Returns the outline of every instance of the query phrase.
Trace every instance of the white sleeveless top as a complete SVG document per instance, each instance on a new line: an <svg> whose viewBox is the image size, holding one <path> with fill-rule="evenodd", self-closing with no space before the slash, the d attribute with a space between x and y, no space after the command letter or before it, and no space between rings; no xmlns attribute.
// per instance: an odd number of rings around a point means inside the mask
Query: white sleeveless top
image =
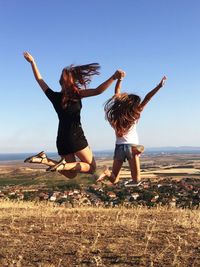
<svg viewBox="0 0 200 267"><path fill-rule="evenodd" d="M132 124L134 125L132 126L131 127L125 135L121 137L118 137L116 134L116 144L139 144L139 140L136 128L136 124Z"/></svg>

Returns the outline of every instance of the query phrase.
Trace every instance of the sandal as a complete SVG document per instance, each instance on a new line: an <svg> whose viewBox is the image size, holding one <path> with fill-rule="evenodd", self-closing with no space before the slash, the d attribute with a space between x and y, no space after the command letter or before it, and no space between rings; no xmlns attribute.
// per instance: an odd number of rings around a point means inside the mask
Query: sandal
<svg viewBox="0 0 200 267"><path fill-rule="evenodd" d="M67 163L65 159L63 159L65 158L61 159L58 163L53 166L51 166L45 170L48 171L53 171L51 172L56 171L57 171L57 168L61 166L63 166L62 171L65 167L66 162ZM59 171L61 171L60 169Z"/></svg>
<svg viewBox="0 0 200 267"><path fill-rule="evenodd" d="M41 151L41 152L33 156L27 158L23 161L26 163L28 162L29 163L42 163L43 160L47 158L45 153L43 152L45 151ZM35 161L33 160L38 159ZM41 161L38 161L39 160Z"/></svg>
<svg viewBox="0 0 200 267"><path fill-rule="evenodd" d="M141 181L137 182L135 182L132 180L125 182L124 185L126 187L138 187L142 185L142 182Z"/></svg>

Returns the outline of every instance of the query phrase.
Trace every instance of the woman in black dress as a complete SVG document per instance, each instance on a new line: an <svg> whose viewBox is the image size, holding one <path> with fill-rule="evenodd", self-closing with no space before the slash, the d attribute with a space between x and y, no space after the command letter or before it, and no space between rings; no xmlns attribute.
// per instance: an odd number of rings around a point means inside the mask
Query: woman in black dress
<svg viewBox="0 0 200 267"><path fill-rule="evenodd" d="M48 158L43 151L36 155L26 159L25 162L36 163L40 163L48 165L50 171L58 170L67 177L72 178L76 176L78 172L82 172L93 173L97 167L91 150L89 147L82 128L81 123L80 114L82 106L81 99L85 97L95 96L103 92L112 84L114 80L121 78L126 74L121 70L117 70L110 78L94 89L85 89L90 82L93 75L97 75L100 67L99 64L95 63L85 65L75 66L71 65L71 66L63 69L60 78L61 92L55 92L51 89L49 87L43 79L31 54L24 52L24 57L31 65L35 78L39 85L53 105L59 119L59 122L57 138L57 146L58 154L62 157L59 162ZM80 159L79 163L76 161L76 157Z"/></svg>

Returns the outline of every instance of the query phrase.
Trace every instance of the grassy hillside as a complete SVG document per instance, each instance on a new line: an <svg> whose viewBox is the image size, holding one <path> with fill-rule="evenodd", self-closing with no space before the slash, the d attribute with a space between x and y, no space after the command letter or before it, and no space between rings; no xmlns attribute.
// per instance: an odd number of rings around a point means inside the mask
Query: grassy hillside
<svg viewBox="0 0 200 267"><path fill-rule="evenodd" d="M88 184L94 183L95 179L95 175L83 174L78 174L76 178L72 179L71 180L62 175L57 172L46 172L45 169L38 170L36 169L30 169L20 167L16 168L10 167L8 171L0 173L0 186L11 186L15 185L28 186L34 185L50 187L58 186L60 185L61 186L65 184L70 183L73 181L73 183L89 185Z"/></svg>
<svg viewBox="0 0 200 267"><path fill-rule="evenodd" d="M6 266L27 267L36 266L40 267L103 266L123 267L130 266L179 266L183 267L194 266L199 266L200 258L200 215L199 210L195 210L171 209L162 207L149 209L144 207L131 209L121 208L110 209L96 208L88 208L70 209L54 206L49 203L18 202L0 201L0 266Z"/></svg>

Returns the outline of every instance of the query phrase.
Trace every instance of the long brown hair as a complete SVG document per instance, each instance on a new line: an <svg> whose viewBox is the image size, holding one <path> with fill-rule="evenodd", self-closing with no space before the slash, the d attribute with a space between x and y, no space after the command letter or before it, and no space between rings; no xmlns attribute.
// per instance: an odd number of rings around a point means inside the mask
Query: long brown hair
<svg viewBox="0 0 200 267"><path fill-rule="evenodd" d="M127 133L130 128L140 117L140 110L139 106L141 101L141 99L138 95L123 93L118 96L111 98L106 102L104 107L105 113L106 118L114 129L115 129L117 136L121 137L125 134Z"/></svg>
<svg viewBox="0 0 200 267"><path fill-rule="evenodd" d="M76 66L72 65L63 69L59 82L62 87L63 83L63 71L68 72L66 73L71 74L74 82L71 87L71 92L66 88L65 87L63 91L62 102L62 108L66 108L68 100L69 101L76 101L81 98L80 97L79 93L79 89L86 89L87 86L91 81L93 75L99 75L100 73L98 70L100 69L100 65L97 63L90 63L92 64L80 65Z"/></svg>

